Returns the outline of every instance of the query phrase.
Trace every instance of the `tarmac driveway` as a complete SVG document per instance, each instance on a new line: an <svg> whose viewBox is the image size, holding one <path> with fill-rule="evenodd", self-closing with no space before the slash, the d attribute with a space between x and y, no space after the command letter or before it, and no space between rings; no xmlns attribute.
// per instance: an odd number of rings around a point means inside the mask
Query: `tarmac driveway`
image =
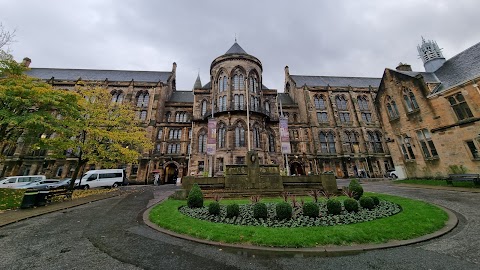
<svg viewBox="0 0 480 270"><path fill-rule="evenodd" d="M165 235L155 231L143 224L140 212L149 204L173 191L174 186L162 186L128 187L138 190L130 194L100 201L23 221L0 228L0 269L480 269L480 214L478 206L480 199L480 193L471 193L405 188L391 185L385 182L363 184L366 190L398 195L430 201L454 210L459 214L460 224L454 231L440 238L423 243L409 246L336 257L304 257L298 254L284 254L252 253L241 250L223 250L216 247L195 243Z"/></svg>

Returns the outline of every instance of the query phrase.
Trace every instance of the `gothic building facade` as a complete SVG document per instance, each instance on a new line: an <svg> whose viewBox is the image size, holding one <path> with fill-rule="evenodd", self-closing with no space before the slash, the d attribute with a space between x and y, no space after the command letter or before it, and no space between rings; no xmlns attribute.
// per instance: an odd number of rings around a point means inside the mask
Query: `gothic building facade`
<svg viewBox="0 0 480 270"><path fill-rule="evenodd" d="M413 72L404 64L396 70L386 69L382 78L292 75L286 66L283 92L268 88L262 82L263 67L260 59L246 52L236 41L229 50L211 61L209 83L203 84L198 76L192 91L180 91L176 89L176 63L168 72L31 68L28 74L51 83L56 89L72 89L79 80L103 85L112 95L112 102L133 102L137 109L137 116L154 144L154 150L143 153L136 164L118 164L118 168L125 168L131 183L152 183L153 173L160 173L162 183L174 183L176 179L187 175L222 176L227 164L243 164L248 150L256 151L261 164L276 164L293 175L314 174L331 171L338 177L356 177L364 175L381 178L388 169L396 168L409 177L436 176L451 164L461 164L478 171L478 164L480 101L477 83L480 72L478 44L446 62L435 43L424 42L419 48L428 72ZM71 176L76 160L67 155L62 159L52 159L46 152L34 151L20 144L6 152L7 159L0 164L0 176L24 174L45 174L53 179ZM281 150L279 124L281 114L288 119L291 153L284 155ZM216 150L214 155L207 155L208 121L211 117L216 120L215 136ZM85 169L101 168L101 164L88 164ZM407 139L415 137L417 141L408 143ZM456 150L450 150L453 144Z"/></svg>
<svg viewBox="0 0 480 270"><path fill-rule="evenodd" d="M395 70L389 69L385 70L376 99L376 103L381 119L396 170L400 177L417 178L433 178L444 177L451 173L465 171L471 173L480 173L480 89L478 83L480 79L480 42L451 58L446 60L436 42L423 40L418 49L419 55L424 63L425 71L413 71L409 65L401 63Z"/></svg>

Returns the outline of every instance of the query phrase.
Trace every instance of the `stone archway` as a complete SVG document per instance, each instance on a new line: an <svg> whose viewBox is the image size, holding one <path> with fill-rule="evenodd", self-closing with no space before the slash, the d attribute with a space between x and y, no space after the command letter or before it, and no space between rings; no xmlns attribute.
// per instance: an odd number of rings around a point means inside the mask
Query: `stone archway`
<svg viewBox="0 0 480 270"><path fill-rule="evenodd" d="M179 172L180 164L174 161L169 161L163 165L163 179L162 179L164 184L175 184L176 182L177 176L178 178Z"/></svg>
<svg viewBox="0 0 480 270"><path fill-rule="evenodd" d="M300 162L296 161L292 161L290 164L290 174L293 175L305 175L304 167L303 166Z"/></svg>

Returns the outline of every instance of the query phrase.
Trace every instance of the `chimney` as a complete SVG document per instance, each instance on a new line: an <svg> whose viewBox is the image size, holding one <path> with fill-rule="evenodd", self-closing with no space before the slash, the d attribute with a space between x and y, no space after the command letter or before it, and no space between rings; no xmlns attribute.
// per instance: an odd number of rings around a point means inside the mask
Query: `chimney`
<svg viewBox="0 0 480 270"><path fill-rule="evenodd" d="M28 68L31 63L31 59L27 57L25 57L22 62L21 64L26 67Z"/></svg>
<svg viewBox="0 0 480 270"><path fill-rule="evenodd" d="M411 65L410 65L406 63L402 63L400 62L398 66L397 65L396 70L403 71L412 71Z"/></svg>

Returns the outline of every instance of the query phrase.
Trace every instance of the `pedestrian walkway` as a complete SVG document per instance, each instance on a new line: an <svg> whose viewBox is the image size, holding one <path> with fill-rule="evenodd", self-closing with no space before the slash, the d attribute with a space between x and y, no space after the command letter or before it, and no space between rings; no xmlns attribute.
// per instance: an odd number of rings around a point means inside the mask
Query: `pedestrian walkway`
<svg viewBox="0 0 480 270"><path fill-rule="evenodd" d="M10 210L0 213L0 227L23 220L42 215L62 210L105 199L129 193L123 190L116 191L102 194L98 194L85 197L62 202L55 203L45 206L37 207L26 209L22 209Z"/></svg>

